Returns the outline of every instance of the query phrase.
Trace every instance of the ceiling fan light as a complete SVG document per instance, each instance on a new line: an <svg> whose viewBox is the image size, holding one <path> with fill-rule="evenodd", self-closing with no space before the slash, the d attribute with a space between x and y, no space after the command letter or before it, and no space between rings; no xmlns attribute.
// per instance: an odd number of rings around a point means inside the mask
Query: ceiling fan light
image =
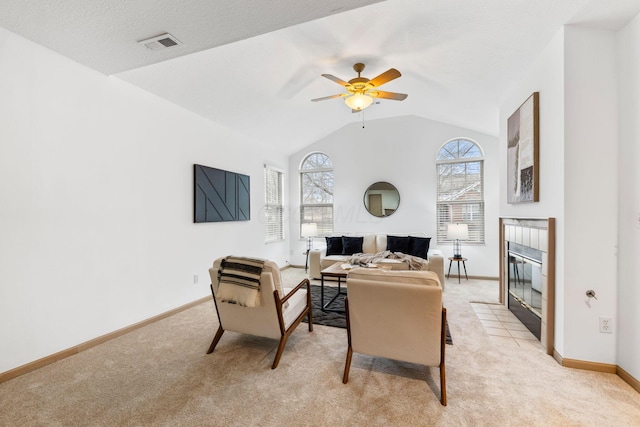
<svg viewBox="0 0 640 427"><path fill-rule="evenodd" d="M345 102L352 110L360 111L366 108L372 104L373 98L367 95L358 93L345 98Z"/></svg>

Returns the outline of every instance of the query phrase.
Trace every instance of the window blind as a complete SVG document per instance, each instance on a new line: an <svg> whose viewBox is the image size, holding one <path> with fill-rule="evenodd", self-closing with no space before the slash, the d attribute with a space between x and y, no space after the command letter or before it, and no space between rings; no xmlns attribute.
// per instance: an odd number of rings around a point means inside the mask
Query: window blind
<svg viewBox="0 0 640 427"><path fill-rule="evenodd" d="M265 242L270 242L284 239L283 213L284 209L283 196L283 172L265 165L264 171L265 185L265 238Z"/></svg>

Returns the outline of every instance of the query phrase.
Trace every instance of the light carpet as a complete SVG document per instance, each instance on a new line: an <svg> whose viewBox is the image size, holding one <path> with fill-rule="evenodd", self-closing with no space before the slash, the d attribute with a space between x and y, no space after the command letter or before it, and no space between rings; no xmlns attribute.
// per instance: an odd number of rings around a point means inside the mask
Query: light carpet
<svg viewBox="0 0 640 427"><path fill-rule="evenodd" d="M439 369L354 354L348 385L341 382L346 352L346 329L316 325L311 334L302 323L291 336L277 369L270 370L278 341L226 332L212 355L205 354L218 325L213 302L205 303L33 372L0 384L0 426L328 426L425 426L436 425L469 426L640 426L640 395L616 375L563 368L539 347L502 346L490 339L469 303L473 301L493 302L497 301L497 282L470 280L458 284L456 280L447 280L444 298L450 328L456 345L446 347L448 407L440 406ZM304 274L297 269L287 269L282 276L287 283L293 284Z"/></svg>

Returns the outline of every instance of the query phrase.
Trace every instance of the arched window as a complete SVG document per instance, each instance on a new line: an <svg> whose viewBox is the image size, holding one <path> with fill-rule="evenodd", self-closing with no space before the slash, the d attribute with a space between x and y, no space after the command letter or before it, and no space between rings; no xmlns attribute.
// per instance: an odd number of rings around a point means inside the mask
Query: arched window
<svg viewBox="0 0 640 427"><path fill-rule="evenodd" d="M483 153L480 147L473 141L461 138L452 140L444 144L438 153L436 165L437 175L437 239L439 243L452 241L447 236L447 224L452 223L464 223L468 225L469 233L469 238L465 243L485 243L484 212L484 196Z"/></svg>
<svg viewBox="0 0 640 427"><path fill-rule="evenodd" d="M318 228L318 236L328 235L333 232L333 165L331 159L326 154L317 152L309 154L302 162L300 169L300 186L301 190L300 203L300 224L307 223L316 223Z"/></svg>

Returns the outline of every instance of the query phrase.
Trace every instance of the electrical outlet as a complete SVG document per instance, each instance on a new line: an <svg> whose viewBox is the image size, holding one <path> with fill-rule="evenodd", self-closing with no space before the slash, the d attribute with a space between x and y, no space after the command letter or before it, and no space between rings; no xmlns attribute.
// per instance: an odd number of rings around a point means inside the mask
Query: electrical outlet
<svg viewBox="0 0 640 427"><path fill-rule="evenodd" d="M613 322L612 318L606 317L600 317L599 320L599 325L600 333L613 333Z"/></svg>
<svg viewBox="0 0 640 427"><path fill-rule="evenodd" d="M194 274L193 277L193 284L198 284L199 282L199 278L198 274Z"/></svg>

